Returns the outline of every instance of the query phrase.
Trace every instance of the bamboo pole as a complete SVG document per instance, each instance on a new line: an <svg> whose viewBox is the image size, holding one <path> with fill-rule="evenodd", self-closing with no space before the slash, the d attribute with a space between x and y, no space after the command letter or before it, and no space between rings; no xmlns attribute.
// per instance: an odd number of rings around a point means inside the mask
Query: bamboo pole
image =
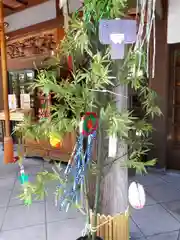
<svg viewBox="0 0 180 240"><path fill-rule="evenodd" d="M5 126L4 145L4 163L7 164L11 162L13 162L13 142L12 137L10 131L10 118L8 102L8 86L7 67L7 62L6 43L4 27L4 17L3 2L4 1L0 0L0 30L1 52L1 65L2 77L3 97L4 110L5 118Z"/></svg>

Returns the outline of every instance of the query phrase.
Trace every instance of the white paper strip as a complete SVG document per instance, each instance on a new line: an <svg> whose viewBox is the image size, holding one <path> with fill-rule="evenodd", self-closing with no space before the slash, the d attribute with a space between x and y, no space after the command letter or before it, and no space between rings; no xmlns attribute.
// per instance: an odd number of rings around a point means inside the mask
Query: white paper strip
<svg viewBox="0 0 180 240"><path fill-rule="evenodd" d="M79 124L79 133L81 134L83 132L83 128L84 120L82 117L81 120Z"/></svg>
<svg viewBox="0 0 180 240"><path fill-rule="evenodd" d="M124 34L122 34L112 33L111 35L110 33L110 38L113 43L116 44L120 44L124 43Z"/></svg>
<svg viewBox="0 0 180 240"><path fill-rule="evenodd" d="M30 109L30 94L20 94L21 109Z"/></svg>
<svg viewBox="0 0 180 240"><path fill-rule="evenodd" d="M110 136L109 139L109 152L108 156L113 158L116 157L117 151L117 137L115 134L114 136Z"/></svg>
<svg viewBox="0 0 180 240"><path fill-rule="evenodd" d="M8 97L8 102L10 111L11 110L15 110L17 108L16 95L14 94L9 94Z"/></svg>

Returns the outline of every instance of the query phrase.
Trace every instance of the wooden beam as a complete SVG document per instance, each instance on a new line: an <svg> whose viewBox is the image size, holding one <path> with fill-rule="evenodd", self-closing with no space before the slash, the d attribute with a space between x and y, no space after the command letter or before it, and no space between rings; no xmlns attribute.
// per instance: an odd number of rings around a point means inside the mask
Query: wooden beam
<svg viewBox="0 0 180 240"><path fill-rule="evenodd" d="M161 0L163 12L163 19L164 21L167 17L168 13L168 0Z"/></svg>
<svg viewBox="0 0 180 240"><path fill-rule="evenodd" d="M62 28L63 26L63 16L60 16L60 17L40 23L34 25L21 29L11 32L5 35L7 35L9 39L10 40L17 39L17 38L36 33L39 31L41 31L56 28Z"/></svg>
<svg viewBox="0 0 180 240"><path fill-rule="evenodd" d="M27 5L21 4L23 5L17 8L13 10L16 10L12 13L17 12L18 12L31 7L41 4L49 0L30 0ZM10 13L5 16L7 16L13 14L11 13Z"/></svg>
<svg viewBox="0 0 180 240"><path fill-rule="evenodd" d="M15 11L15 9L5 4L3 4L4 6L4 8L6 8L12 11Z"/></svg>
<svg viewBox="0 0 180 240"><path fill-rule="evenodd" d="M25 3L23 0L16 0L16 2L21 3L23 5L27 6L28 4L27 0Z"/></svg>

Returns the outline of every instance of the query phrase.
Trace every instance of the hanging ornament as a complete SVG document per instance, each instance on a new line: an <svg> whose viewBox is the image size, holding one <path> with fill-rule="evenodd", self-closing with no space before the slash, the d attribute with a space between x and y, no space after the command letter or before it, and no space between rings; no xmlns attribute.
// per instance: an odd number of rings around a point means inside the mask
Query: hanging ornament
<svg viewBox="0 0 180 240"><path fill-rule="evenodd" d="M56 134L51 133L49 138L50 144L51 146L56 148L60 148L62 144L62 140L58 137L57 138Z"/></svg>
<svg viewBox="0 0 180 240"><path fill-rule="evenodd" d="M92 155L93 143L93 142L96 137L97 122L97 118L96 114L91 112L91 113L87 112L85 116L81 118L81 121L79 125L79 136L76 144L70 159L64 173L65 177L65 182L58 186L59 187L62 194L58 200L56 198L56 203L57 203L59 199L60 207L60 208L64 208L67 211L72 204L82 205L81 199L83 186L84 182L84 178L87 172L89 163L90 163ZM84 138L87 140L87 144L86 149L84 149Z"/></svg>
<svg viewBox="0 0 180 240"><path fill-rule="evenodd" d="M94 131L96 131L98 123L97 114L94 112L87 112L82 119L82 123L81 121L82 127L81 125L82 129L82 134L87 136L91 134L93 134Z"/></svg>
<svg viewBox="0 0 180 240"><path fill-rule="evenodd" d="M43 120L48 118L50 115L51 98L51 96L49 93L48 95L44 93L42 91L38 93L38 98L40 102L40 106L38 110L38 116L39 120Z"/></svg>
<svg viewBox="0 0 180 240"><path fill-rule="evenodd" d="M13 159L13 163L15 163L20 160L19 156L15 156Z"/></svg>
<svg viewBox="0 0 180 240"><path fill-rule="evenodd" d="M19 179L22 185L23 184L25 183L28 182L28 175L26 175L24 171L24 167L22 165L20 168L20 174Z"/></svg>
<svg viewBox="0 0 180 240"><path fill-rule="evenodd" d="M109 147L108 156L112 158L116 157L117 151L117 137L114 133L114 135L109 137Z"/></svg>
<svg viewBox="0 0 180 240"><path fill-rule="evenodd" d="M28 175L26 175L24 169L23 165L21 165L20 168L20 175L19 177L20 183L23 185L24 191L25 196L27 192L27 188L26 183L27 183L29 179ZM31 198L24 200L24 204L27 205L31 205L32 203L32 202Z"/></svg>
<svg viewBox="0 0 180 240"><path fill-rule="evenodd" d="M111 46L111 58L114 59L123 59L124 57L125 45L135 43L136 39L136 33L137 29L136 22L135 20L110 19L112 20L101 19L99 22L99 39L102 44L107 44Z"/></svg>
<svg viewBox="0 0 180 240"><path fill-rule="evenodd" d="M136 57L138 61L138 68L136 71L137 73L140 69L143 61L142 54L144 47L146 50L146 57L147 61L146 66L146 71L147 77L149 77L151 73L151 77L154 78L155 70L155 65L156 45L156 26L155 19L156 13L155 15L156 5L156 0L144 0L142 1L137 1L136 13L139 14L139 24L136 42L134 47L134 51L135 51L138 58ZM151 48L152 57L150 57L150 46ZM149 59L153 62L149 63ZM151 66L151 69L148 67Z"/></svg>
<svg viewBox="0 0 180 240"><path fill-rule="evenodd" d="M143 186L141 184L134 182L132 182L129 187L128 195L129 199L129 202L134 209L142 209L144 207L146 199L145 196L145 192Z"/></svg>
<svg viewBox="0 0 180 240"><path fill-rule="evenodd" d="M67 61L68 66L68 70L71 72L73 69L73 60L72 56L68 56Z"/></svg>

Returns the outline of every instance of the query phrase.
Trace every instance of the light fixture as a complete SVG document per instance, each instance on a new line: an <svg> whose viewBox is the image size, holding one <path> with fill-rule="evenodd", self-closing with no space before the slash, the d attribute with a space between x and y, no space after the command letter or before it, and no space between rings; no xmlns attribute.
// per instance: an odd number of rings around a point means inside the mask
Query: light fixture
<svg viewBox="0 0 180 240"><path fill-rule="evenodd" d="M4 27L7 28L9 27L9 23L8 22L4 22Z"/></svg>
<svg viewBox="0 0 180 240"><path fill-rule="evenodd" d="M54 56L55 54L54 50L51 51L51 56Z"/></svg>

